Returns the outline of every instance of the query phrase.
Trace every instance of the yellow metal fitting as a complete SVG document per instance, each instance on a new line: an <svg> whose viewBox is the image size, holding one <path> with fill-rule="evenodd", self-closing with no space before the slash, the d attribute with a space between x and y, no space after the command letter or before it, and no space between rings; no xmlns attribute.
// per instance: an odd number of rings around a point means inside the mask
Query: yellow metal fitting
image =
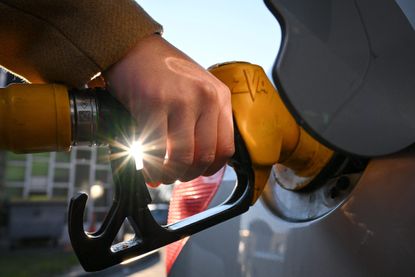
<svg viewBox="0 0 415 277"><path fill-rule="evenodd" d="M18 153L40 152L53 151L69 151L71 144L71 118L70 107L67 88L63 86L54 84L44 85L36 85L14 84L0 90L0 149L6 149Z"/></svg>
<svg viewBox="0 0 415 277"><path fill-rule="evenodd" d="M281 163L297 175L304 177L309 181L319 173L332 157L333 152L315 140L302 129L298 125L285 106L278 93L269 80L261 67L253 64L242 62L232 62L211 67L210 72L228 86L232 95L232 107L235 120L250 155L255 175L255 190L252 203L256 201L262 192L270 174L273 164ZM292 189L300 189L298 186ZM305 185L303 181L301 187Z"/></svg>

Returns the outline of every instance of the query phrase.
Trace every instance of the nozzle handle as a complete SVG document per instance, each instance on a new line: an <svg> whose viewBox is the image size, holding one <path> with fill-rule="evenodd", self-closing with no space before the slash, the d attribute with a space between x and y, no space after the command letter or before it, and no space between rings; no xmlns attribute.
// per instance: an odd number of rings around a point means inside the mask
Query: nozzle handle
<svg viewBox="0 0 415 277"><path fill-rule="evenodd" d="M100 228L94 233L85 232L83 225L83 215L86 207L87 195L82 193L71 199L68 216L68 229L73 248L81 264L86 271L98 271L144 254L228 220L247 211L251 204L255 181L248 153L238 132L236 131L235 138L236 152L230 163L235 170L237 177L237 184L230 197L220 205L167 226L160 226L153 217L147 205L152 201L141 170L137 171L133 160L114 159L111 163L115 185L115 193L113 203ZM135 237L130 240L113 245L114 240L125 218L129 221L135 232ZM111 146L111 153L116 155L121 149Z"/></svg>

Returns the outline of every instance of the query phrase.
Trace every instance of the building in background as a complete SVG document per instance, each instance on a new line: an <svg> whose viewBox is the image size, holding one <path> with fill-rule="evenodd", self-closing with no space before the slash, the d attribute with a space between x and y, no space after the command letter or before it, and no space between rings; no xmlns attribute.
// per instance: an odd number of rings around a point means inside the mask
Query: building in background
<svg viewBox="0 0 415 277"><path fill-rule="evenodd" d="M0 151L0 199L4 192L4 177L5 159L5 151Z"/></svg>
<svg viewBox="0 0 415 277"><path fill-rule="evenodd" d="M60 153L16 154L9 152L6 153L4 171L4 187L5 195L12 201L24 200L29 201L62 201L69 202L70 198L78 191L83 191L89 194L92 186L99 186L102 191L95 200L91 196L87 202L86 219L89 223L94 220L101 221L112 202L112 175L108 160L107 148L89 147L74 147L70 153Z"/></svg>

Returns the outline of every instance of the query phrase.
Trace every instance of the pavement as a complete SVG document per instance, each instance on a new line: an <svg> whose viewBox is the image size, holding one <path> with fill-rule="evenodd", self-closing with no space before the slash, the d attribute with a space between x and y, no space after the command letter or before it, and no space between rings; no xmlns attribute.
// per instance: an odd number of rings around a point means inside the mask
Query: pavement
<svg viewBox="0 0 415 277"><path fill-rule="evenodd" d="M93 273L85 272L83 269L74 256L72 260L77 264L64 273L56 276L71 277L118 277L162 277L166 276L165 267L165 248L161 248L151 254L124 265L117 265L101 271ZM6 237L4 228L0 228L0 253L3 255L14 255L13 257L19 254L23 257L20 262L25 264L26 258L28 258L35 253L40 253L39 256L43 253L50 253L54 251L58 253L64 252L65 246L57 248L48 245L46 246L42 246L35 244L31 246L26 243L19 248L10 253L10 243ZM61 241L61 245L66 245L70 250L69 238ZM53 274L41 275L44 276L53 276Z"/></svg>
<svg viewBox="0 0 415 277"><path fill-rule="evenodd" d="M61 276L70 277L76 277L80 276L85 277L147 277L153 277L166 276L165 267L165 249L163 248L158 251L150 255L144 257L140 259L127 264L121 265L117 265L107 269L98 272L92 273L85 272L80 265L73 268L68 272Z"/></svg>
<svg viewBox="0 0 415 277"><path fill-rule="evenodd" d="M165 265L165 249L163 248L160 252L160 258L158 262L146 268L144 268L130 275L127 276L131 277L147 277L162 276L166 276Z"/></svg>

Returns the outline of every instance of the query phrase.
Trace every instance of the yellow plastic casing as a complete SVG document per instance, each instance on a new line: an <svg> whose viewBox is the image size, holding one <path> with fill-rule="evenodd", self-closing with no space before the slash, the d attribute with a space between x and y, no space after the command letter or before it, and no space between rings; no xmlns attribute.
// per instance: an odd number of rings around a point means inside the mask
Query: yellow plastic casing
<svg viewBox="0 0 415 277"><path fill-rule="evenodd" d="M252 203L256 201L262 192L270 174L273 164L281 163L294 171L297 176L314 178L328 162L332 156L333 152L315 140L302 129L298 125L285 106L278 93L269 80L261 67L253 64L242 62L233 62L211 67L210 72L228 86L231 92L233 113L236 124L249 152L255 176L255 190Z"/></svg>
<svg viewBox="0 0 415 277"><path fill-rule="evenodd" d="M70 106L67 87L55 84L40 85L28 84L13 84L0 90L0 149L5 150L9 150L18 153L27 153L53 151L69 151L71 144L71 119Z"/></svg>

